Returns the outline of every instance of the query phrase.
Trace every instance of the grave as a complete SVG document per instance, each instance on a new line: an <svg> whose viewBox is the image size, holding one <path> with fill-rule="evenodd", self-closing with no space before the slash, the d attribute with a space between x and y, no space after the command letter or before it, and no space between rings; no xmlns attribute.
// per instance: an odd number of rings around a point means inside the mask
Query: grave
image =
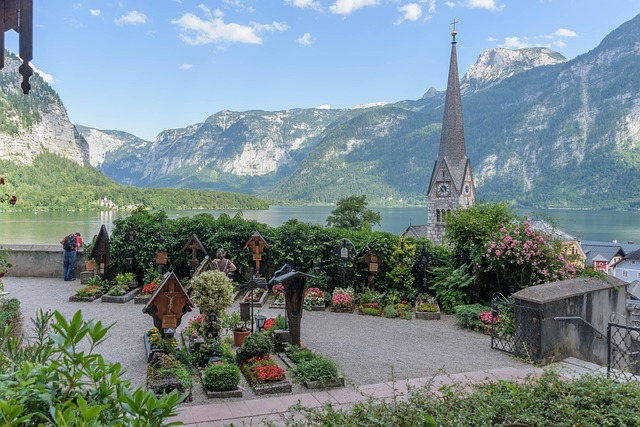
<svg viewBox="0 0 640 427"><path fill-rule="evenodd" d="M154 325L160 332L163 338L174 335L176 329L181 323L182 316L193 309L194 305L183 286L176 276L172 271L165 274L162 282L158 287L142 310L143 312L152 316Z"/></svg>

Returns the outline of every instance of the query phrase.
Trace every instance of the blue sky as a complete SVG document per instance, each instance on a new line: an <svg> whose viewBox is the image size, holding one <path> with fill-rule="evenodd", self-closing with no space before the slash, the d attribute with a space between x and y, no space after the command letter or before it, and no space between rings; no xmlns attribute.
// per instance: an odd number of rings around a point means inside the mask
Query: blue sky
<svg viewBox="0 0 640 427"><path fill-rule="evenodd" d="M122 130L151 141L160 131L199 123L220 110L277 110L319 107L350 108L357 104L420 98L432 85L441 90L445 88L450 50L451 20L457 19L458 60L461 77L485 48L547 46L571 59L594 48L608 33L640 12L640 0L227 0L210 1L200 0L34 0L34 63L60 95L73 123L104 129ZM17 34L7 33L7 48L17 52Z"/></svg>

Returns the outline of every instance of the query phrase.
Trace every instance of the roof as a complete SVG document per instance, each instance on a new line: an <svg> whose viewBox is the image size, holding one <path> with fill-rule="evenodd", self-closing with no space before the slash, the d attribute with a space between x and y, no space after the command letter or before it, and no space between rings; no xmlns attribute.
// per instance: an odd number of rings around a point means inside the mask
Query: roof
<svg viewBox="0 0 640 427"><path fill-rule="evenodd" d="M603 261L608 262L608 260L604 257L602 255L599 254L594 257L591 261Z"/></svg>
<svg viewBox="0 0 640 427"><path fill-rule="evenodd" d="M403 234L404 237L421 238L428 238L428 232L429 228L428 225L410 225L405 231Z"/></svg>
<svg viewBox="0 0 640 427"><path fill-rule="evenodd" d="M640 250L637 250L627 254L624 258L625 260L629 259L634 260L640 260Z"/></svg>
<svg viewBox="0 0 640 427"><path fill-rule="evenodd" d="M609 263L615 256L623 256L622 252L619 246L591 246L580 243L585 253L586 257L585 261L587 265L591 264L595 258L599 256L603 258Z"/></svg>
<svg viewBox="0 0 640 427"><path fill-rule="evenodd" d="M623 256L629 253L640 249L640 244L630 243L620 243L616 241L608 242L604 241L596 241L584 240L580 242L583 247L588 246L598 246L617 247L621 249Z"/></svg>

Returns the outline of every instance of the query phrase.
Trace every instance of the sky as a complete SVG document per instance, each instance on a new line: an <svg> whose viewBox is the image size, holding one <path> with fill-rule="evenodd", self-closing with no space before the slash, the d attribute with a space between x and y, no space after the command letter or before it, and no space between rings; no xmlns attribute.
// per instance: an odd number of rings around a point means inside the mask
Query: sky
<svg viewBox="0 0 640 427"><path fill-rule="evenodd" d="M298 108L350 108L360 104L418 99L431 87L445 90L451 46L451 21L456 20L458 64L461 77L485 49L500 47L512 49L546 45L570 59L594 49L608 33L640 13L640 0L190 0L34 0L34 66L59 94L73 124L128 132L147 140L153 140L159 132L202 122L218 111L279 110ZM12 31L6 33L6 47L15 53L18 49L18 36Z"/></svg>

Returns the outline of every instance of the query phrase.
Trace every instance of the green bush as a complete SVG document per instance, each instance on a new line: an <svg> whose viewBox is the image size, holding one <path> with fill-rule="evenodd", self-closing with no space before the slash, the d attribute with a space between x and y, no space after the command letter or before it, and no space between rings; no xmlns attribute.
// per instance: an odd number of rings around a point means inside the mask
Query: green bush
<svg viewBox="0 0 640 427"><path fill-rule="evenodd" d="M326 381L338 379L338 366L334 361L320 356L317 356L309 360L301 361L296 364L293 370L296 377L300 382L319 381Z"/></svg>
<svg viewBox="0 0 640 427"><path fill-rule="evenodd" d="M206 367L203 380L205 389L209 391L224 391L237 389L240 379L240 370L237 365L229 363L218 363L216 364L212 363Z"/></svg>
<svg viewBox="0 0 640 427"><path fill-rule="evenodd" d="M364 304L377 302L378 303L382 303L385 296L381 293L371 289L366 289L360 294L358 299L360 304Z"/></svg>
<svg viewBox="0 0 640 427"><path fill-rule="evenodd" d="M218 340L207 340L206 342L200 345L197 352L196 365L200 367L204 367L208 364L211 357L217 357L224 362L229 363L235 363L235 355L228 344L222 343Z"/></svg>
<svg viewBox="0 0 640 427"><path fill-rule="evenodd" d="M310 350L310 349L293 345L289 345L286 350L286 354L292 361L295 364L302 363L300 362L311 360L318 356Z"/></svg>
<svg viewBox="0 0 640 427"><path fill-rule="evenodd" d="M445 289L438 292L438 300L440 304L441 310L447 314L455 314L455 307L466 304L469 300L469 296L463 291L449 290Z"/></svg>
<svg viewBox="0 0 640 427"><path fill-rule="evenodd" d="M104 342L110 327L104 327L101 322L85 321L80 311L76 312L72 319L67 319L57 311L52 314L40 311L34 321L34 337L27 342L20 337L7 337L8 330L0 330L0 353L14 363L1 365L0 382L0 424L18 427L41 426L142 426L159 427L169 425L164 421L177 414L177 407L188 395L174 392L158 397L150 390L132 389L129 381L122 378L124 371L120 364L108 362L96 351L96 347Z"/></svg>
<svg viewBox="0 0 640 427"><path fill-rule="evenodd" d="M243 363L247 360L253 357L261 357L267 355L273 351L273 345L269 337L261 333L253 333L245 338L238 354L238 362Z"/></svg>
<svg viewBox="0 0 640 427"><path fill-rule="evenodd" d="M483 311L487 311L491 310L491 308L481 304L471 304L469 305L462 305L455 307L455 316L457 320L461 323L463 327L474 329L483 327L483 323L480 319L479 314Z"/></svg>
<svg viewBox="0 0 640 427"><path fill-rule="evenodd" d="M394 318L398 316L398 312L396 308L395 304L389 304L383 308L383 313L386 318Z"/></svg>
<svg viewBox="0 0 640 427"><path fill-rule="evenodd" d="M12 331L11 336L20 336L22 332L22 318L20 310L20 301L15 298L4 300L0 297L0 330L4 330L4 328L10 325L12 326Z"/></svg>
<svg viewBox="0 0 640 427"><path fill-rule="evenodd" d="M114 280L114 284L117 286L120 286L128 288L130 286L134 279L134 275L131 271L127 273L118 273Z"/></svg>
<svg viewBox="0 0 640 427"><path fill-rule="evenodd" d="M379 316L381 310L373 307L364 307L361 309L361 313L364 315Z"/></svg>
<svg viewBox="0 0 640 427"><path fill-rule="evenodd" d="M123 286L125 285L116 285L111 287L107 293L107 295L114 296L121 296L125 295L128 291L129 289L129 285Z"/></svg>

